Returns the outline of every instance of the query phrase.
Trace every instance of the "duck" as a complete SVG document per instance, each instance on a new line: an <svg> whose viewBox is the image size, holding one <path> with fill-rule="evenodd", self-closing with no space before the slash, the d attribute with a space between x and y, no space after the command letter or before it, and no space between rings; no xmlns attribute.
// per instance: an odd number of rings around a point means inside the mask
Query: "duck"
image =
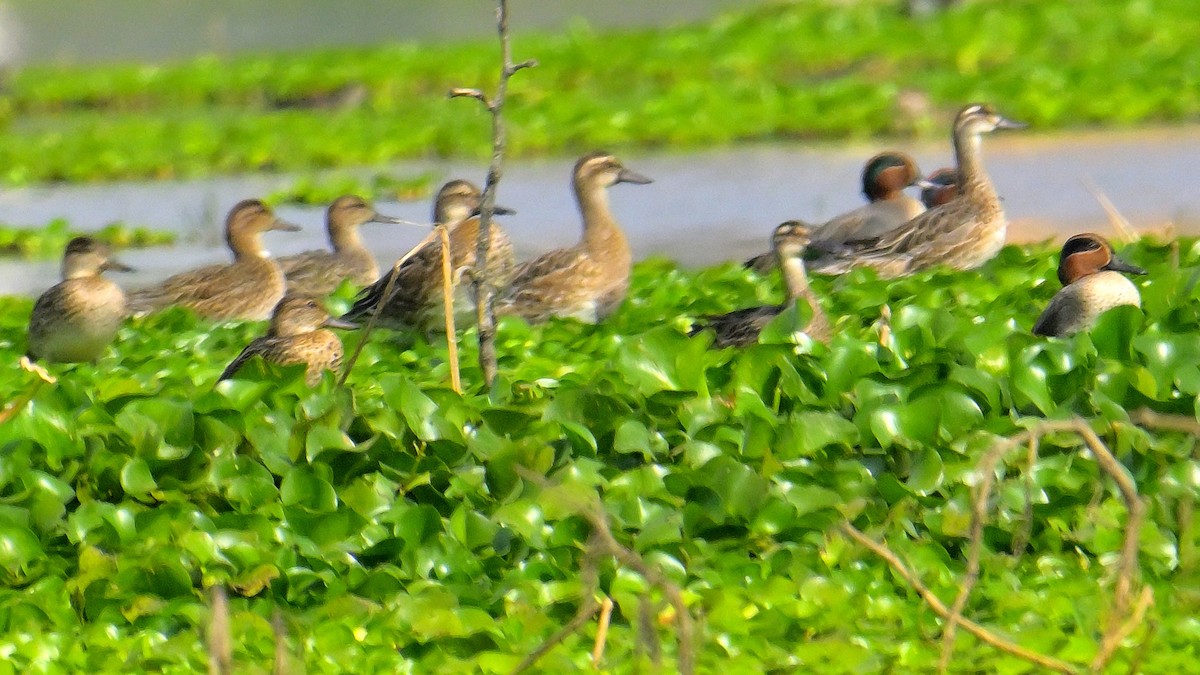
<svg viewBox="0 0 1200 675"><path fill-rule="evenodd" d="M102 275L106 271L131 272L131 268L114 258L108 246L90 237L81 236L71 239L65 250L62 263L62 281L41 294L36 301L28 325L28 357L55 362L89 362L97 360L113 341L119 328L129 314L125 294L117 284Z"/></svg>
<svg viewBox="0 0 1200 675"><path fill-rule="evenodd" d="M787 293L787 300L780 304L758 306L736 310L722 315L704 317L703 321L694 326L688 335L694 336L710 328L715 334L714 346L721 348L735 346L739 347L756 343L763 328L772 320L801 298L810 305L812 312L811 318L804 331L812 340L827 343L832 335L832 327L817 298L811 289L806 274L804 256L811 239L812 227L800 221L793 220L782 223L773 232L773 250L784 277Z"/></svg>
<svg viewBox="0 0 1200 675"><path fill-rule="evenodd" d="M359 234L359 226L368 223L404 223L402 219L379 214L365 199L356 195L343 195L334 200L327 209L326 224L332 251L313 250L279 258L278 262L286 277L289 292L317 297L323 297L331 293L346 279L360 287L372 284L380 275L374 255L364 246Z"/></svg>
<svg viewBox="0 0 1200 675"><path fill-rule="evenodd" d="M958 194L939 206L927 210L878 239L850 249L820 257L809 264L814 273L841 274L856 266L871 266L884 278L898 277L938 265L945 265L956 270L975 269L994 257L1005 244L1007 222L1000 200L983 165L981 155L981 136L999 129L1022 129L1024 124L1006 118L988 104L970 104L956 115L952 133L957 165Z"/></svg>
<svg viewBox="0 0 1200 675"><path fill-rule="evenodd" d="M1146 271L1117 257L1108 241L1099 235L1086 233L1073 236L1063 243L1057 274L1063 287L1052 299L1038 318L1032 330L1034 335L1064 337L1090 328L1103 311L1122 305L1140 306L1140 295L1136 286L1124 274L1145 275Z"/></svg>
<svg viewBox="0 0 1200 675"><path fill-rule="evenodd" d="M225 227L226 242L234 255L233 263L209 265L177 274L154 286L132 292L129 296L130 307L135 314L143 314L174 305L188 307L203 318L219 321L236 320L266 320L287 289L283 271L262 244L262 233L270 230L299 231L299 227L281 220L259 199L247 199L236 204L228 214Z"/></svg>
<svg viewBox="0 0 1200 675"><path fill-rule="evenodd" d="M946 203L958 195L958 171L952 167L943 167L925 177L920 196L920 200L927 209L931 209Z"/></svg>
<svg viewBox="0 0 1200 675"><path fill-rule="evenodd" d="M607 189L619 183L650 184L652 179L625 167L619 159L607 152L593 152L580 158L573 168L572 183L583 225L582 239L574 246L550 251L519 265L508 288L497 295L496 314L518 316L530 323L540 323L555 317L573 318L588 323L596 323L608 316L622 303L628 290L632 263L632 249L620 225L611 212Z"/></svg>
<svg viewBox="0 0 1200 675"><path fill-rule="evenodd" d="M407 260L398 270L389 297L380 312L380 325L396 328L431 326L441 304L442 290L441 241L437 238ZM480 223L479 214L481 190L468 180L456 179L445 183L434 198L433 221L447 227L450 246L450 261L453 270L469 269L475 266ZM495 221L490 224L490 241L487 278L493 284L503 288L510 282L515 264L512 244L506 232ZM370 317L388 285L391 274L390 270L360 292L351 308L342 318L353 321ZM455 307L466 307L472 304L466 289L461 288L455 299ZM516 211L497 204L493 212L498 215L511 215Z"/></svg>
<svg viewBox="0 0 1200 675"><path fill-rule="evenodd" d="M906 187L926 184L915 161L905 153L897 151L885 151L870 158L864 165L861 177L863 195L867 198L868 203L813 227L813 238L808 247L809 252L829 253L839 251L867 240L875 240L925 211L926 205L903 192ZM763 274L767 273L775 266L776 256L772 251L748 259L744 266Z"/></svg>
<svg viewBox="0 0 1200 675"><path fill-rule="evenodd" d="M335 370L340 367L343 356L343 346L339 338L327 328L355 329L358 325L331 317L314 297L288 293L274 308L267 334L252 341L222 372L218 381L232 378L251 357L260 356L269 363L280 365L304 364L306 368L306 382L310 387L318 384L325 370Z"/></svg>

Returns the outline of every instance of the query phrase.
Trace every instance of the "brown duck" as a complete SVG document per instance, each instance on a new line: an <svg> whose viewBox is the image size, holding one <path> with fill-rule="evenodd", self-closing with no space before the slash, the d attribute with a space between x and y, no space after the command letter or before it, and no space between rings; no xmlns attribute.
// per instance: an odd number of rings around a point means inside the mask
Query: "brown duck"
<svg viewBox="0 0 1200 675"><path fill-rule="evenodd" d="M338 198L328 206L326 221L328 235L332 250L313 250L279 258L278 263L286 275L288 292L322 298L332 292L343 280L348 279L358 287L369 285L379 277L379 271L375 258L363 244L358 228L365 223L403 223L401 219L379 214L367 201L357 195L346 195Z"/></svg>
<svg viewBox="0 0 1200 675"><path fill-rule="evenodd" d="M231 378L252 357L259 356L268 362L279 365L306 364L306 381L311 387L320 382L323 371L339 369L343 355L343 346L340 340L329 328L355 329L356 325L332 318L316 300L310 297L290 294L283 298L274 310L267 335L253 340L222 372L219 381Z"/></svg>

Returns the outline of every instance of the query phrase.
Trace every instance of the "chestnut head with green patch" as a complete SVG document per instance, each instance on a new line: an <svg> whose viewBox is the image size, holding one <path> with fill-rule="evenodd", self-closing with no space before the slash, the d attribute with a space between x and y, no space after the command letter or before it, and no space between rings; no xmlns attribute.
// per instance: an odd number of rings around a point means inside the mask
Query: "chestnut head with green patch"
<svg viewBox="0 0 1200 675"><path fill-rule="evenodd" d="M1141 275L1147 274L1145 270L1129 263L1116 256L1110 244L1103 236L1089 233L1072 236L1064 244L1061 251L1058 275L1060 282L1065 286L1090 275L1103 271L1113 271Z"/></svg>
<svg viewBox="0 0 1200 675"><path fill-rule="evenodd" d="M906 154L898 152L885 152L872 157L864 166L862 177L862 190L867 199L872 202L892 197L904 189L916 183L920 179L921 174L914 160Z"/></svg>

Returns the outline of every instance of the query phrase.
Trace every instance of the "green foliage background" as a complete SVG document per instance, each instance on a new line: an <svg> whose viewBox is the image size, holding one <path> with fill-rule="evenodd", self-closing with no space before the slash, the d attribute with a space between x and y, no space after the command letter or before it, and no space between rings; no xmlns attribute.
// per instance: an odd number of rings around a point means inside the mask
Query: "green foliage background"
<svg viewBox="0 0 1200 675"><path fill-rule="evenodd" d="M700 624L700 672L928 672L936 664L939 621L903 581L832 528L845 518L888 542L938 595L951 598L963 573L970 493L980 453L1034 420L1084 414L1130 470L1150 508L1139 550L1143 579L1155 589L1150 648L1136 651L1140 630L1117 658L1118 670L1139 659L1144 672L1173 672L1199 655L1197 533L1190 517L1200 478L1195 436L1137 428L1126 413L1139 407L1194 416L1200 383L1200 244L1186 240L1168 246L1145 242L1124 253L1151 272L1140 284L1145 307L1110 311L1091 333L1060 341L1028 334L1038 311L1056 290L1051 249L1010 247L978 273L929 272L885 283L864 272L815 282L840 330L830 346L792 340L794 312L773 323L763 344L740 351L711 351L709 337L687 338L690 317L778 297L779 278L762 279L731 265L691 273L659 259L637 265L631 298L605 325L501 323L501 378L491 392L481 390L469 334L463 339L466 395L450 392L444 346L418 337L376 333L343 392L330 381L309 391L298 368L270 371L256 362L239 379L214 387L216 376L260 325L205 326L178 309L131 324L99 364L53 368L61 377L0 431L0 672L193 672L205 669L203 586L222 582L231 588L237 664L262 671L271 664L271 611L282 607L292 638L289 646L310 672L506 672L569 618L581 601L579 567L588 529L576 506L598 494L619 538L680 585ZM986 535L983 575L967 614L1032 648L1081 664L1089 662L1104 626L1125 513L1114 489L1072 436L1048 438L1034 467L1015 456L1003 475ZM639 576L606 560L600 567L600 589L617 603L605 661L615 673L650 665L638 628L641 596L651 598L650 625L669 671L676 657L670 610ZM955 671L1028 672L1027 665L960 636ZM8 299L0 316L0 359L12 362L21 351L29 300ZM545 657L543 673L587 668L594 624ZM1025 520L1026 482L1032 514L1030 548L1020 557L1007 554ZM7 368L0 386L12 393L29 386L29 374ZM881 345L877 321L884 303L894 308L890 337ZM520 471L547 477L546 490Z"/></svg>
<svg viewBox="0 0 1200 675"><path fill-rule="evenodd" d="M1191 0L1016 0L971 3L923 22L907 19L894 0L808 0L732 11L709 22L665 30L602 35L580 26L562 35L520 36L513 45L516 59L537 58L541 65L513 82L509 108L511 151L519 156L609 149L706 147L748 139L826 138L945 133L945 118L969 100L988 100L1039 130L1100 124L1111 126L1194 120L1200 109L1200 29ZM476 104L444 98L452 86L493 86L498 62L494 39L475 43L411 44L310 54L204 58L176 64L24 69L13 74L0 103L0 180L10 183L154 178L370 165L406 158L487 156L489 122ZM910 110L901 100L923 101Z"/></svg>

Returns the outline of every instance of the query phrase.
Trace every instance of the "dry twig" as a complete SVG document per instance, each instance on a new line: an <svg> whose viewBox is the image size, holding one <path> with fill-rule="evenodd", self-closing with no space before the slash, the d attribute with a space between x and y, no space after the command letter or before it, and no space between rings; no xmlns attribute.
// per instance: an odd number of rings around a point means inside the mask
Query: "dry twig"
<svg viewBox="0 0 1200 675"><path fill-rule="evenodd" d="M935 612L945 619L949 619L950 611L935 594L922 583L899 559L886 545L875 542L848 522L843 522L840 529L845 534L885 560L926 602ZM1003 651L1045 668L1062 673L1078 673L1077 669L1069 663L1024 648L995 634L969 619L961 618L958 623L967 631L982 641Z"/></svg>
<svg viewBox="0 0 1200 675"><path fill-rule="evenodd" d="M607 636L614 604L611 598L605 597L600 604L600 614L594 646L592 654L593 668L599 670L606 644Z"/></svg>
<svg viewBox="0 0 1200 675"><path fill-rule="evenodd" d="M501 51L501 71L496 93L491 99L480 90L473 88L454 88L449 91L450 98L463 97L475 99L482 103L492 118L493 153L480 203L480 224L476 252L476 273L473 277L477 312L479 351L479 361L486 385L490 387L495 379L497 371L497 358L495 350L495 333L494 298L492 280L487 278L487 264L490 247L492 221L494 217L497 186L502 176L506 142L506 130L502 114L510 78L522 69L535 67L535 59L513 64L509 40L507 0L497 0L497 22Z"/></svg>
<svg viewBox="0 0 1200 675"><path fill-rule="evenodd" d="M583 601L575 615L571 620L524 658L510 674L517 675L529 669L539 660L576 631L594 615L601 606L595 599L598 584L597 563L598 547L594 544L595 535L587 544L581 566L580 574L583 588Z"/></svg>
<svg viewBox="0 0 1200 675"><path fill-rule="evenodd" d="M287 643L287 628L281 611L277 607L272 614L271 625L274 638L274 660L273 675L287 675L291 672L289 664L289 655Z"/></svg>
<svg viewBox="0 0 1200 675"><path fill-rule="evenodd" d="M1120 239L1127 243L1132 243L1138 241L1140 236L1136 230L1120 212L1107 196L1089 176L1084 176L1082 180L1086 189L1091 193L1105 211L1114 230Z"/></svg>
<svg viewBox="0 0 1200 675"><path fill-rule="evenodd" d="M436 229L441 241L441 272L443 284L443 305L448 355L452 388L457 394L462 394L462 388L459 364L457 336L455 323L454 306L454 282L451 261L451 250L449 236L447 228L439 224Z"/></svg>

